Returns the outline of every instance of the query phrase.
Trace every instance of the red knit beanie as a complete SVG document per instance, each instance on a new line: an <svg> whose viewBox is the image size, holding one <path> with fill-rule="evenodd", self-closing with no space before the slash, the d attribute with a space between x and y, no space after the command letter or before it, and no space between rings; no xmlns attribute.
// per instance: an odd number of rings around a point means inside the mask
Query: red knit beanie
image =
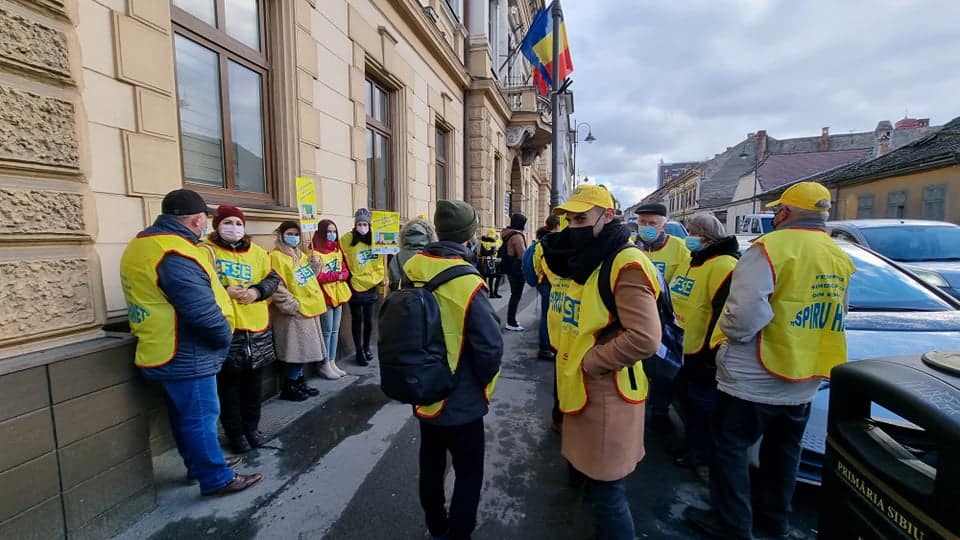
<svg viewBox="0 0 960 540"><path fill-rule="evenodd" d="M214 228L218 227L222 220L229 217L237 217L242 221L245 226L246 222L246 219L241 209L234 206L226 205L221 205L217 207L216 215L213 220L213 224Z"/></svg>

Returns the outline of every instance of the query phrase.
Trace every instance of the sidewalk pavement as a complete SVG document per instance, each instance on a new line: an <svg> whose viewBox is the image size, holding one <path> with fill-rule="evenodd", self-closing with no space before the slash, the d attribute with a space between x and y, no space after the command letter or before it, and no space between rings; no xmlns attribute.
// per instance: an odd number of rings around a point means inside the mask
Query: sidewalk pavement
<svg viewBox="0 0 960 540"><path fill-rule="evenodd" d="M258 527L252 524L248 530L245 522L269 520L270 515L261 515L273 504L297 504L291 497L309 497L309 512L323 507L323 516L309 516L310 520L332 524L350 501L363 480L387 450L393 438L412 417L408 406L388 400L379 389L379 373L376 363L366 368L347 360L340 366L350 374L338 380L311 379L309 383L320 391L320 395L301 402L284 401L274 398L264 402L262 410L261 431L273 438L264 446L243 455L243 461L236 469L241 473L263 472L264 480L244 492L222 497L200 497L198 485L187 481L185 468L175 448L153 458L157 507L113 538L124 540L219 537L229 530L232 538L256 537ZM539 297L535 289L526 286L520 308L524 321L537 321L539 316ZM286 494L286 489L298 476L308 472L316 477L309 484L323 487L322 493ZM490 300L504 325L509 293L500 298ZM337 463L337 469L310 470L329 452L339 454L329 463ZM536 336L536 324L521 333ZM317 422L325 426L318 437L316 430ZM237 532L245 530L250 534L237 536Z"/></svg>

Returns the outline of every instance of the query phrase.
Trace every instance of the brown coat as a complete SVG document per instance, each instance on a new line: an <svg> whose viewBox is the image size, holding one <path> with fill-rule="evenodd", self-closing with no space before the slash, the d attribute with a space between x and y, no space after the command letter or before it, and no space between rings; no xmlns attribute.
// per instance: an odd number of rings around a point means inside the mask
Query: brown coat
<svg viewBox="0 0 960 540"><path fill-rule="evenodd" d="M633 471L644 456L644 425L645 403L631 404L622 399L616 389L613 372L654 355L661 341L661 329L654 291L643 270L637 267L627 267L622 272L614 292L617 309L624 330L616 336L604 340L585 355L582 365L589 402L581 413L564 417L562 435L562 455L576 468L590 478L603 481L614 481L625 477Z"/></svg>
<svg viewBox="0 0 960 540"><path fill-rule="evenodd" d="M508 228L504 228L501 233L502 240L507 244L507 255L520 259L521 259L526 248L526 242L523 232Z"/></svg>
<svg viewBox="0 0 960 540"><path fill-rule="evenodd" d="M321 362L327 359L327 353L324 342L320 316L308 318L299 313L300 305L296 298L284 285L282 281L271 298L270 309L270 319L273 329L275 350L278 360L289 363L300 363ZM277 243L277 249L299 260L299 251ZM315 270L315 265L311 263Z"/></svg>

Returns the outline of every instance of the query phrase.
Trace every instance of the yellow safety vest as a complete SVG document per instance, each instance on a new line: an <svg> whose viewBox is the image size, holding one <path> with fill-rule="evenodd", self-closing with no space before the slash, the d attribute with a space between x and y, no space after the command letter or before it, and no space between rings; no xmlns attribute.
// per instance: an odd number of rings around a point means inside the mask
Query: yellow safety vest
<svg viewBox="0 0 960 540"><path fill-rule="evenodd" d="M305 317L311 318L321 315L327 310L326 303L322 290L316 278L316 274L310 266L308 256L300 251L300 258L295 267L293 257L279 250L270 251L270 257L273 268L278 274L287 289L292 293L299 303L299 313Z"/></svg>
<svg viewBox="0 0 960 540"><path fill-rule="evenodd" d="M502 245L502 241L499 235L496 239L491 241L482 239L485 237L481 237L481 255L496 256L497 252Z"/></svg>
<svg viewBox="0 0 960 540"><path fill-rule="evenodd" d="M712 330L710 326L714 299L724 281L730 276L737 262L736 258L729 255L719 255L710 258L698 266L691 266L690 260L681 264L670 285L670 291L677 322L684 331L683 354L693 354L701 352L708 344L708 333Z"/></svg>
<svg viewBox="0 0 960 540"><path fill-rule="evenodd" d="M597 345L598 338L612 323L612 315L606 308L600 296L598 284L600 270L598 266L583 286L569 278L551 277L550 308L548 314L548 327L551 344L557 349L556 372L560 410L566 414L577 414L583 411L589 402L581 364L586 353ZM640 363L644 359L638 358L635 364L620 370L612 375L621 398L630 403L640 403L646 399L648 386L647 379ZM622 271L629 266L638 267L643 270L657 297L661 293L655 267L640 249L623 249L615 258L611 268L610 283L611 291L616 291L616 285Z"/></svg>
<svg viewBox="0 0 960 540"><path fill-rule="evenodd" d="M207 246L213 250L215 266L221 285L226 288L237 285L247 287L259 283L269 275L271 268L270 255L260 246L252 242L248 250L241 252L226 249L207 239L203 245L204 250ZM257 301L250 304L240 304L237 300L230 298L236 317L236 329L254 332L260 332L266 330L269 325L269 310L267 301Z"/></svg>
<svg viewBox="0 0 960 540"><path fill-rule="evenodd" d="M690 259L690 253L683 240L679 238L667 234L665 243L659 250L645 251L644 252L663 275L666 283L670 283L675 275L679 265Z"/></svg>
<svg viewBox="0 0 960 540"><path fill-rule="evenodd" d="M770 301L774 314L773 320L760 332L760 360L766 370L783 379L797 381L829 377L831 368L847 360L843 299L855 267L849 256L841 250L827 234L820 230L784 229L768 233L753 243L764 251L773 269L775 286Z"/></svg>
<svg viewBox="0 0 960 540"><path fill-rule="evenodd" d="M474 297L485 285L481 277L476 275L467 275L444 283L433 292L439 308L447 353L448 364L452 372L456 373L464 343L464 331L468 307ZM470 266L470 263L458 258L441 258L417 253L404 264L403 271L412 282L427 282L443 271L454 266ZM415 406L415 415L424 418L435 418L441 414L446 400L424 406ZM484 397L489 402L499 377L499 371L484 390Z"/></svg>
<svg viewBox="0 0 960 540"><path fill-rule="evenodd" d="M369 244L359 243L351 246L354 231L350 231L341 238L340 244L347 267L350 271L350 287L357 292L365 292L381 284L385 278L385 268L383 258L373 252L372 248Z"/></svg>
<svg viewBox="0 0 960 540"><path fill-rule="evenodd" d="M236 326L231 299L217 277L207 253L202 253L197 245L176 234L155 234L135 237L127 246L121 258L120 265L121 282L127 304L131 333L138 338L135 356L135 365L142 368L156 368L168 363L176 356L178 341L175 309L158 285L157 269L165 254L172 253L194 260L208 274L215 300L232 329Z"/></svg>
<svg viewBox="0 0 960 540"><path fill-rule="evenodd" d="M328 307L337 307L347 302L352 295L349 285L344 281L335 281L337 282L322 283L321 288L325 296ZM343 254L339 249L335 249L327 253L324 253L314 250L321 262L322 267L320 272L341 272L344 267Z"/></svg>
<svg viewBox="0 0 960 540"><path fill-rule="evenodd" d="M532 258L532 263L535 274L538 276L538 283L544 283L545 280L549 282L547 274L545 270L546 266L543 262L543 250L541 242L536 242Z"/></svg>

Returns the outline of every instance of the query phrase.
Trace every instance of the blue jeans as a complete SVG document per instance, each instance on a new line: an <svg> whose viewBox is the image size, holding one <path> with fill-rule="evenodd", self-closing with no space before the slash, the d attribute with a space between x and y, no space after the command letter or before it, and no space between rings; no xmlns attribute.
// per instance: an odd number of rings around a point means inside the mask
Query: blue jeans
<svg viewBox="0 0 960 540"><path fill-rule="evenodd" d="M322 329L325 347L327 351L328 360L336 360L339 337L339 330L342 318L343 305L335 307L328 307L326 311L320 316L320 320Z"/></svg>
<svg viewBox="0 0 960 540"><path fill-rule="evenodd" d="M625 479L607 482L586 478L587 497L594 511L596 522L596 538L606 540L635 540L635 530L632 516L625 493Z"/></svg>
<svg viewBox="0 0 960 540"><path fill-rule="evenodd" d="M201 493L209 493L217 490L234 480L235 472L227 466L218 440L217 425L220 410L215 375L205 377L176 381L162 381L171 428L179 452L188 471L188 476L199 480Z"/></svg>
<svg viewBox="0 0 960 540"><path fill-rule="evenodd" d="M758 492L752 497L756 504L756 518L767 530L779 532L786 531L800 461L801 441L810 412L810 404L786 406L761 404L740 399L718 390L713 427L715 446L714 462L711 472L711 498L713 507L725 523L741 538L751 538L754 516L751 500L748 449L761 438Z"/></svg>
<svg viewBox="0 0 960 540"><path fill-rule="evenodd" d="M550 348L550 345L547 322L547 316L549 309L549 303L551 288L550 283L546 281L537 285L537 290L540 295L541 301L541 310L539 328L539 346L542 351Z"/></svg>
<svg viewBox="0 0 960 540"><path fill-rule="evenodd" d="M299 379L303 375L304 371L304 364L300 363L288 363L286 369L286 378L294 381Z"/></svg>

